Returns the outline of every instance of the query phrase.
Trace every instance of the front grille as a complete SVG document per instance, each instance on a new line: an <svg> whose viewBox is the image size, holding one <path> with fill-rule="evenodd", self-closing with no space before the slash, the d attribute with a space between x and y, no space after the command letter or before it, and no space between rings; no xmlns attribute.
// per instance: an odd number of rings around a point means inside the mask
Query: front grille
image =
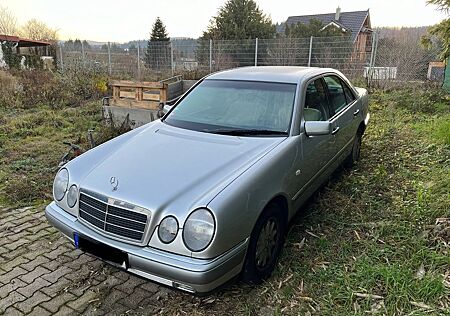
<svg viewBox="0 0 450 316"><path fill-rule="evenodd" d="M136 241L142 241L148 220L148 216L146 214L138 212L108 203L108 199L106 197L100 196L93 197L83 192L80 193L79 213L79 217L101 230L109 233L130 239Z"/></svg>

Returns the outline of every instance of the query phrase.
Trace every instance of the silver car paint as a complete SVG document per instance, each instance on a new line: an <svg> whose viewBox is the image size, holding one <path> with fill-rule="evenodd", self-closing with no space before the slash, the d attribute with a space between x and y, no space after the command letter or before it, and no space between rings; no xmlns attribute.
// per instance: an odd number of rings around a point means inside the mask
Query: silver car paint
<svg viewBox="0 0 450 316"><path fill-rule="evenodd" d="M210 260L230 252L237 245L247 242L256 221L268 202L277 197L286 203L286 219L290 220L301 205L337 167L350 152L356 131L368 116L367 93L364 89L355 89L341 73L331 69L288 67L250 67L213 74L205 79L253 80L296 83L297 87L294 110L289 137L239 137L209 134L172 127L160 121L155 121L112 140L90 151L67 164L70 176L70 185L74 183L83 188L143 207L151 212L152 217L144 242L139 246L166 252L168 257L173 254L205 260ZM338 134L308 137L304 132L303 105L306 88L309 82L326 74L333 74L342 78L355 92L358 99L330 120L332 127L340 126ZM216 232L210 246L202 252L192 253L184 245L181 237L184 223L188 215L198 207L207 207L212 210L216 223ZM163 244L157 236L156 230L160 220L168 215L175 215L181 225L174 243ZM102 235L102 242L118 242L124 251L134 246L122 241L118 237ZM57 205L74 216L78 215L78 204L71 210L64 200ZM120 180L117 191L112 191L109 180L113 176ZM196 284L195 291L203 291L207 289ZM233 271L242 266L243 256L238 267L232 266ZM91 235L100 236L99 232L92 230ZM51 222L61 229L54 217ZM138 274L156 272L139 270ZM52 211L51 216L56 217L57 212ZM89 229L84 232L89 235Z"/></svg>

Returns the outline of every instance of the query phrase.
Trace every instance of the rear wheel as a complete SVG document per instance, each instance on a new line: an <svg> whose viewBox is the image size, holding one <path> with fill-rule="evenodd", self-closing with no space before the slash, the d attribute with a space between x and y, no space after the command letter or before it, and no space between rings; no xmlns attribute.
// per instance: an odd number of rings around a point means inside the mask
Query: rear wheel
<svg viewBox="0 0 450 316"><path fill-rule="evenodd" d="M266 210L262 214L258 220L252 232L246 258L243 269L243 280L250 283L258 284L270 276L274 269L284 242L286 226L283 216L281 214L281 210L278 205L274 203L267 206Z"/></svg>
<svg viewBox="0 0 450 316"><path fill-rule="evenodd" d="M361 128L360 128L357 133L354 140L352 150L345 163L346 167L351 167L357 164L357 163L360 159L360 153L362 141L362 135L363 133Z"/></svg>

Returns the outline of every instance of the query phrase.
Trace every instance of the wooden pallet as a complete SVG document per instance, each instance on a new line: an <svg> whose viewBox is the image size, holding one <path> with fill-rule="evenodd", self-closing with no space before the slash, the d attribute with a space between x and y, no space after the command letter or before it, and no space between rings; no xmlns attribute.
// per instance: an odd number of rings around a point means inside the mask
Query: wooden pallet
<svg viewBox="0 0 450 316"><path fill-rule="evenodd" d="M153 110L157 110L160 103L168 102L169 83L159 82L139 82L118 80L109 81L112 87L113 93L110 105L122 107L146 109Z"/></svg>

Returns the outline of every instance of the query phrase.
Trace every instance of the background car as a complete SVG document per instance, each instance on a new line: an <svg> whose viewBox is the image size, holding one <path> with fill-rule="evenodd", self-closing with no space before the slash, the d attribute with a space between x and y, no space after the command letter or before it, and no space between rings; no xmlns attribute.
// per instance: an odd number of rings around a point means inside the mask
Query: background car
<svg viewBox="0 0 450 316"><path fill-rule="evenodd" d="M76 246L126 270L157 282L190 292L209 292L239 274L247 281L258 283L271 275L282 247L288 224L298 209L341 163L353 164L359 160L361 140L369 119L367 90L354 87L340 72L330 69L291 67L249 67L220 72L206 77L183 95L161 120L155 121L112 140L74 159L58 172L54 184L54 201L45 209L48 220L74 242Z"/></svg>

